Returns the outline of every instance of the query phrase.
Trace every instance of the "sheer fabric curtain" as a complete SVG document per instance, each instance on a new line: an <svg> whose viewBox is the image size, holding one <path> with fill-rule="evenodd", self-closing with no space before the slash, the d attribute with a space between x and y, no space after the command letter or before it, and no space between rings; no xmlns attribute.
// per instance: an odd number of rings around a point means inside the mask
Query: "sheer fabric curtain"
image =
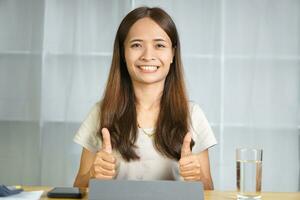
<svg viewBox="0 0 300 200"><path fill-rule="evenodd" d="M210 150L211 167L216 190L235 190L235 149L239 147L255 147L264 149L263 176L262 190L267 191L299 191L300 133L300 4L299 0L192 0L188 1L176 0L157 1L151 0L24 0L0 0L0 6L0 181L5 184L44 185L71 185L79 165L81 147L71 142L74 134L94 103L100 99L107 77L111 59L114 36L121 19L132 9L141 5L159 6L165 9L174 19L180 34L187 86L190 99L200 104L212 126L219 143Z"/></svg>

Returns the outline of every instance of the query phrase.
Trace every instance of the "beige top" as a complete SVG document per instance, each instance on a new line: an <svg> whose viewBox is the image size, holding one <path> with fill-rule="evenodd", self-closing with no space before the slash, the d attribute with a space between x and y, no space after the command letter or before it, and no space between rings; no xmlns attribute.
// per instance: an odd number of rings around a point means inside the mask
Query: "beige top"
<svg viewBox="0 0 300 200"><path fill-rule="evenodd" d="M143 133L142 129L138 129L138 137L136 143L139 148L136 151L140 158L140 160L127 162L123 160L119 153L113 152L120 163L120 165L116 179L135 180L181 180L179 174L178 161L167 158L159 153L153 146L153 142L151 138ZM190 102L189 107L191 115L191 124L190 131L195 144L192 150L193 153L198 153L209 148L217 143L216 139L208 122L201 108L197 104ZM91 110L87 117L82 124L74 138L74 142L78 143L83 147L92 152L97 152L101 147L101 139L97 136L97 132L99 124L99 119L100 103L96 103ZM143 129L150 133L152 129Z"/></svg>

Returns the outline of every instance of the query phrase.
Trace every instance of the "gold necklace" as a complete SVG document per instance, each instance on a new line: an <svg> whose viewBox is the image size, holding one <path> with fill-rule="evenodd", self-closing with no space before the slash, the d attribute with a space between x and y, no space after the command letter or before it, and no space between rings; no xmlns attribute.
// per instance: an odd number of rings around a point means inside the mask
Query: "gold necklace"
<svg viewBox="0 0 300 200"><path fill-rule="evenodd" d="M153 137L155 132L154 131L148 132L143 129L143 127L142 129L138 123L137 126L138 124L138 128L140 128L144 134L148 136L150 138L152 138Z"/></svg>

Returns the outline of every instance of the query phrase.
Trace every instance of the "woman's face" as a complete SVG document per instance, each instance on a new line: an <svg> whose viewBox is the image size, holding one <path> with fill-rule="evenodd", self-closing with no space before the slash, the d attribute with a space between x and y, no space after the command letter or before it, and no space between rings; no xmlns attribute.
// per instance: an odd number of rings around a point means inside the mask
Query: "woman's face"
<svg viewBox="0 0 300 200"><path fill-rule="evenodd" d="M169 37L165 31L157 24L152 19L148 18L142 18L133 24L133 25L129 31L124 43L125 51L125 58L127 66L128 71L132 80L133 84L149 84L160 83L164 84L165 79L169 71L171 62L172 62L174 54L174 50L172 47L172 43Z"/></svg>

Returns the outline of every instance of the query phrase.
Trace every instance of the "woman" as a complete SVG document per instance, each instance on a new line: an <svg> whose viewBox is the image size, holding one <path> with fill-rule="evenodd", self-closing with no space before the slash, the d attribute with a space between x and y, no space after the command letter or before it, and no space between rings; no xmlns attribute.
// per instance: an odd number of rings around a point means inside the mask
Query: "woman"
<svg viewBox="0 0 300 200"><path fill-rule="evenodd" d="M115 40L112 62L109 77L102 101L94 106L86 119L81 126L74 139L74 141L83 146L79 172L74 183L75 187L88 187L89 178L108 179L153 180L172 180L199 181L203 182L205 189L214 189L210 171L208 148L216 144L216 140L208 123L199 106L188 101L184 84L179 39L175 24L167 13L159 8L140 7L130 12L122 21L118 29Z"/></svg>

